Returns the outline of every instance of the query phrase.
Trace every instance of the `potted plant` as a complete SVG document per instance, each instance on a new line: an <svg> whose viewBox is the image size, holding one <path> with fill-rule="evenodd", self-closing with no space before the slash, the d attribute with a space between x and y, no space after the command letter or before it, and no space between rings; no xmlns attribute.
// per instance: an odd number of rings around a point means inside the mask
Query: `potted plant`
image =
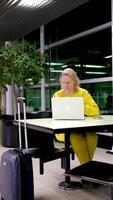
<svg viewBox="0 0 113 200"><path fill-rule="evenodd" d="M13 93L14 97L13 99L14 101L13 106L14 104L14 117L16 114L16 91L15 86L19 88L19 90L22 88L27 87L31 86L29 85L37 84L43 76L48 70L48 68L46 64L47 60L47 56L46 54L42 55L40 53L37 49L36 43L31 44L31 43L23 39L22 40L13 42L13 45L1 46L0 51L0 85L3 85L1 86L5 87L8 85L12 85L13 89Z"/></svg>
<svg viewBox="0 0 113 200"><path fill-rule="evenodd" d="M20 92L20 89L25 87L29 87L34 84L37 84L40 80L46 73L48 70L48 68L46 64L47 60L47 55L45 54L41 55L39 51L37 49L36 43L31 43L23 39L19 41L14 41L11 45L7 45L5 46L1 45L0 50L0 85L6 89L7 91L7 85L11 85L13 88L13 115L12 117L8 119L6 115L5 118L5 122L4 120L5 126L5 131L2 131L3 139L1 140L4 140L3 143L8 143L3 146L13 146L11 141L5 141L7 137L11 138L8 140L13 140L11 139L12 137L14 141L14 135L12 136L8 136L11 134L13 134L12 119L16 119L17 107L17 88L19 89L18 91ZM8 135L6 136L5 133L6 135L8 131ZM17 141L17 137L15 140Z"/></svg>

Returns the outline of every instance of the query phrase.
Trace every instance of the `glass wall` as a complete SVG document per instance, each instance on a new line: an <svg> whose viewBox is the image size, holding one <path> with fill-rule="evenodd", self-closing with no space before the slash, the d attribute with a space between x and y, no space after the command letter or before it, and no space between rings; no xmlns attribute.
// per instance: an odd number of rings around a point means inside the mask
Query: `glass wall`
<svg viewBox="0 0 113 200"><path fill-rule="evenodd" d="M81 86L89 91L99 106L100 110L101 110L101 114L113 114L113 97L112 90L113 82L113 78L111 77L108 77L104 78L96 79L92 79L85 81L87 80L83 80Z"/></svg>
<svg viewBox="0 0 113 200"><path fill-rule="evenodd" d="M111 55L112 53L111 48L112 42L111 37L111 1L103 0L104 1L92 0L64 15L50 23L45 26L45 39L46 47L50 60L50 69L51 81L57 82L56 81L57 74L54 73L60 73L66 65L67 66L73 65L74 68L78 73L81 79L95 78L101 77L112 76L112 68Z"/></svg>
<svg viewBox="0 0 113 200"><path fill-rule="evenodd" d="M82 80L81 83L81 87L82 87L88 90L95 100L99 106L100 110L101 110L101 114L113 114L113 92L112 88L113 84L113 78L111 77L105 77L107 78L96 79ZM41 101L40 96L41 98L40 91L40 87L35 87L27 90L26 91L27 106L29 109L29 111L35 111L40 110L41 106ZM46 85L46 109L49 110L51 109L51 98L54 92L58 90L60 87L59 83L55 84L52 84L49 88L49 85Z"/></svg>
<svg viewBox="0 0 113 200"><path fill-rule="evenodd" d="M47 52L49 56L49 69L48 76L45 77L46 83L46 91L45 89L46 97L46 109L50 109L51 105L50 100L53 92L59 89L59 76L62 70L66 67L72 67L76 71L78 75L81 80L81 86L89 90L99 105L102 113L106 113L110 112L110 104L107 103L113 98L112 89L112 53L112 47L111 10L111 1L105 0L91 0L86 3L82 5L68 13L49 23L45 25L45 52ZM33 107L34 110L38 110L41 108L40 91L41 90L40 85L38 85L26 91L27 101L27 105ZM38 47L40 43L38 40L37 36L39 36L39 29L33 33L33 37L30 37L37 42ZM112 106L113 109L113 103Z"/></svg>

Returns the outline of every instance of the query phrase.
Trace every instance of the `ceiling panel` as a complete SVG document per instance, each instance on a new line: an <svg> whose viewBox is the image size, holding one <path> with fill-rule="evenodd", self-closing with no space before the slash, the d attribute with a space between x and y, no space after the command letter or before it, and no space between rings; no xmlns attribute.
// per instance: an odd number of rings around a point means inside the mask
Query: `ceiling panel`
<svg viewBox="0 0 113 200"><path fill-rule="evenodd" d="M31 0L33 1L27 0L1 0L0 3L0 42L14 40L23 36L29 33L38 28L43 24L45 24L68 12L81 5L91 0ZM27 6L26 2L32 3L32 5L28 6Z"/></svg>

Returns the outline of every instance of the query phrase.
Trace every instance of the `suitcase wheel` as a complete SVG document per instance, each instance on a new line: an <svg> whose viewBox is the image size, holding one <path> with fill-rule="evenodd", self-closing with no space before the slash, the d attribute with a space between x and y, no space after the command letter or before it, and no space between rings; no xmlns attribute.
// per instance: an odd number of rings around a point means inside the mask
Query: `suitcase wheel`
<svg viewBox="0 0 113 200"><path fill-rule="evenodd" d="M4 200L2 197L2 195L0 195L0 200Z"/></svg>

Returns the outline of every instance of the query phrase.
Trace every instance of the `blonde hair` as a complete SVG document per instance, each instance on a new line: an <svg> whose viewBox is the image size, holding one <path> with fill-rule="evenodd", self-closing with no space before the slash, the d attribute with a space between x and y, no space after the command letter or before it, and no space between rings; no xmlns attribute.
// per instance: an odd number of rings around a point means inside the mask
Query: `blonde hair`
<svg viewBox="0 0 113 200"><path fill-rule="evenodd" d="M80 84L80 81L76 73L73 69L69 68L68 68L64 69L64 70L60 75L60 81L61 83L61 79L63 75L66 75L70 77L75 83L75 88L78 88Z"/></svg>

